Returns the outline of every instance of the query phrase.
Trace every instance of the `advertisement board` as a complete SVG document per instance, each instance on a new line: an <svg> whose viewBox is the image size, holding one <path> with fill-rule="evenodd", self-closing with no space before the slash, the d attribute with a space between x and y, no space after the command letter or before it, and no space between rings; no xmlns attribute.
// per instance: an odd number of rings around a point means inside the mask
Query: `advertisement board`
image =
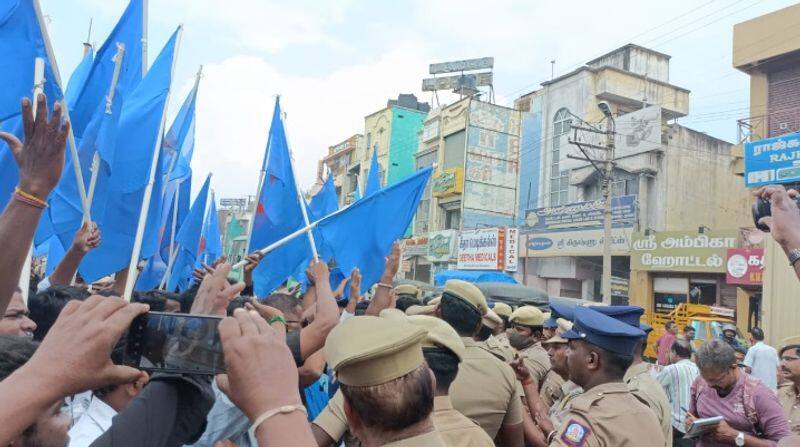
<svg viewBox="0 0 800 447"><path fill-rule="evenodd" d="M506 231L505 264L505 270L509 272L516 272L518 268L519 248L519 230L516 228L507 228Z"/></svg>
<svg viewBox="0 0 800 447"><path fill-rule="evenodd" d="M457 194L461 194L463 190L464 176L464 172L462 168L451 168L436 173L433 177L432 182L431 192L434 197L445 197Z"/></svg>
<svg viewBox="0 0 800 447"><path fill-rule="evenodd" d="M426 256L428 251L428 236L421 236L419 237L415 237L402 240L402 254L404 257L417 256Z"/></svg>
<svg viewBox="0 0 800 447"><path fill-rule="evenodd" d="M776 183L787 183L800 181L800 132L767 139L744 143L744 167L745 187L753 187Z"/></svg>
<svg viewBox="0 0 800 447"><path fill-rule="evenodd" d="M761 247L752 249L727 249L726 280L727 284L746 285L761 285L764 268L764 250Z"/></svg>
<svg viewBox="0 0 800 447"><path fill-rule="evenodd" d="M585 230L584 231L548 233L540 234L527 234L525 239L526 257L580 256L602 256L604 244L604 230ZM630 250L632 229L612 228L611 250L613 255L627 255Z"/></svg>
<svg viewBox="0 0 800 447"><path fill-rule="evenodd" d="M631 269L649 271L700 272L717 273L726 273L727 250L736 246L739 235L738 230L710 230L703 233L688 231L668 231L656 232L648 236L643 233L634 233L631 248Z"/></svg>
<svg viewBox="0 0 800 447"><path fill-rule="evenodd" d="M594 201L578 202L566 205L533 209L526 211L524 232L541 233L573 230L596 229L603 227L605 200L596 200ZM612 198L612 228L632 228L636 222L637 216L636 195L630 195Z"/></svg>
<svg viewBox="0 0 800 447"><path fill-rule="evenodd" d="M428 234L427 257L429 261L437 263L442 262L448 262L455 256L457 239L457 230L441 230L443 231L432 232Z"/></svg>
<svg viewBox="0 0 800 447"><path fill-rule="evenodd" d="M458 247L457 270L503 270L505 266L505 229L501 228L490 228L488 229L481 229L462 232L459 238Z"/></svg>

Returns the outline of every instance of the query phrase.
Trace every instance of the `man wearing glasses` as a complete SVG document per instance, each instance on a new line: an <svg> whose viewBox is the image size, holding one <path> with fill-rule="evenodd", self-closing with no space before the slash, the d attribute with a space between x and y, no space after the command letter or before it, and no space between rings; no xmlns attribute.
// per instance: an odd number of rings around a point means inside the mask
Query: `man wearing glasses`
<svg viewBox="0 0 800 447"><path fill-rule="evenodd" d="M778 397L787 419L792 433L796 435L800 435L800 336L795 336L784 340L783 346L780 351L780 372L782 376L787 382L778 389Z"/></svg>

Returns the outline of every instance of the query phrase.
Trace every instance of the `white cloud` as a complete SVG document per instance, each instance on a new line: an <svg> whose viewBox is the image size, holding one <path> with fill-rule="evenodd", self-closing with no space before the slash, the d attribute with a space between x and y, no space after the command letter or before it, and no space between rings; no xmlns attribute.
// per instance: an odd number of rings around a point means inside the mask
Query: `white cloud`
<svg viewBox="0 0 800 447"><path fill-rule="evenodd" d="M372 63L349 66L322 76L287 76L261 58L241 55L205 67L198 97L196 146L193 163L196 184L200 183L206 172L213 171L217 196L240 196L254 193L266 142L275 94L282 94L282 106L287 115L287 130L301 187L306 188L315 181L317 162L327 151L327 147L363 130L364 116L385 106L385 101L401 92L413 92L419 95L420 79L427 69L428 57L421 53L418 45L408 44L386 53Z"/></svg>

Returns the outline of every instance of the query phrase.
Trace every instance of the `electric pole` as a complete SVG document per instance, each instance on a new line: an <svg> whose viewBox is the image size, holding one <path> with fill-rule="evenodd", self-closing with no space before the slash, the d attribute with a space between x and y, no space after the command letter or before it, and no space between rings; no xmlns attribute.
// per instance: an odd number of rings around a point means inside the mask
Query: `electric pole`
<svg viewBox="0 0 800 447"><path fill-rule="evenodd" d="M603 219L603 228L604 232L603 243L603 254L601 287L602 303L611 304L611 288L612 266L611 246L612 232L613 169L615 156L615 122L609 104L604 101L597 104L608 123L605 131L592 126L588 127L577 126L573 125L574 138L568 141L579 148L584 157L567 155L568 158L590 162L600 176L604 204ZM578 131L582 131L597 134L605 134L605 145L582 142L578 135ZM587 148L601 150L606 152L602 160L596 160L590 157L586 150ZM603 164L603 170L598 166L599 162Z"/></svg>

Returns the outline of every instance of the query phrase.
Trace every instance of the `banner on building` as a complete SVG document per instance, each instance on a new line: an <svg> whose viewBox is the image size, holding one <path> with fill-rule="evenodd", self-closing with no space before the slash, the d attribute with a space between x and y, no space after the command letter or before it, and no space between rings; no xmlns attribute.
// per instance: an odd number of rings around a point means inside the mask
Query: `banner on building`
<svg viewBox="0 0 800 447"><path fill-rule="evenodd" d="M506 231L505 264L505 270L509 272L516 272L518 268L519 248L519 229L515 228L507 228Z"/></svg>
<svg viewBox="0 0 800 447"><path fill-rule="evenodd" d="M443 231L432 232L428 234L427 259L432 262L439 263L448 262L455 257L456 249L456 243L458 238L458 234L456 230L441 230Z"/></svg>
<svg viewBox="0 0 800 447"><path fill-rule="evenodd" d="M777 137L744 143L745 185L748 187L753 187L777 183L787 183L800 181L800 132Z"/></svg>
<svg viewBox="0 0 800 447"><path fill-rule="evenodd" d="M649 235L642 233L634 233L631 248L631 270L658 271L693 272L726 273L727 250L736 247L739 234L738 230L716 230L703 233L687 231L675 231L659 232Z"/></svg>
<svg viewBox="0 0 800 447"><path fill-rule="evenodd" d="M463 190L464 176L464 170L461 168L451 168L446 170L438 172L434 175L432 180L431 195L435 197L448 197L446 196L461 194Z"/></svg>
<svg viewBox="0 0 800 447"><path fill-rule="evenodd" d="M463 231L459 237L457 265L457 270L503 270L505 266L505 228L490 228L467 231Z"/></svg>
<svg viewBox="0 0 800 447"><path fill-rule="evenodd" d="M726 282L729 284L744 285L761 285L764 268L764 250L760 248L752 249L727 249L727 272Z"/></svg>
<svg viewBox="0 0 800 447"><path fill-rule="evenodd" d="M419 237L415 237L402 240L402 253L404 257L419 256L426 256L428 251L428 242L429 240L427 236L421 236Z"/></svg>
<svg viewBox="0 0 800 447"><path fill-rule="evenodd" d="M525 241L525 257L581 256L601 256L604 248L604 230L584 230L571 232L559 232L540 234L527 234ZM611 249L613 255L627 255L630 249L632 230L621 228L612 229Z"/></svg>
<svg viewBox="0 0 800 447"><path fill-rule="evenodd" d="M564 231L598 229L603 227L605 201L601 200L578 202L560 206L546 207L528 210L526 214L524 232L529 233L542 233ZM630 195L612 198L612 228L632 228L636 222L637 217L636 196Z"/></svg>

